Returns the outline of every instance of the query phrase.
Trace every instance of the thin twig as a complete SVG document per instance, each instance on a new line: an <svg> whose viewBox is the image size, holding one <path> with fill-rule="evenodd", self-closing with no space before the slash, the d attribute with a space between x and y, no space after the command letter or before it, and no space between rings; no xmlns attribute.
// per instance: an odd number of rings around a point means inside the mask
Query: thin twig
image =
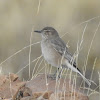
<svg viewBox="0 0 100 100"><path fill-rule="evenodd" d="M27 48L31 47L30 46L29 44L28 46L26 46L16 52L10 56L0 63L0 66L13 57ZM40 41L32 44L30 45L32 46L36 44L40 43Z"/></svg>
<svg viewBox="0 0 100 100"><path fill-rule="evenodd" d="M30 37L30 41L29 54L29 79L30 77L30 67L31 63L30 65L31 59L31 49L32 45L31 47L32 41L32 36L34 28L33 27L31 33Z"/></svg>
<svg viewBox="0 0 100 100"><path fill-rule="evenodd" d="M29 63L26 65L17 72L16 74L20 73L22 70L29 66ZM39 59L41 56L42 58L42 55L38 57L31 62L32 63Z"/></svg>

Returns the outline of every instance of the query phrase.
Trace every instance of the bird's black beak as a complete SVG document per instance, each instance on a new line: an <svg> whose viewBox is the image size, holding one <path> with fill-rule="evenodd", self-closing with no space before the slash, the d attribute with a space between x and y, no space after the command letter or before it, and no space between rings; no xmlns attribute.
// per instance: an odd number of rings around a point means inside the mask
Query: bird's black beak
<svg viewBox="0 0 100 100"><path fill-rule="evenodd" d="M34 32L41 33L41 31L36 31L38 30L34 31Z"/></svg>

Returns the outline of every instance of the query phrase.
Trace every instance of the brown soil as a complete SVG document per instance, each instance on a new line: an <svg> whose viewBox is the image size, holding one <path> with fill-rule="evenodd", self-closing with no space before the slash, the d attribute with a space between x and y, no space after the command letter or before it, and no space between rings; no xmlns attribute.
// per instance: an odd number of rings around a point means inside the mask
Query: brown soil
<svg viewBox="0 0 100 100"><path fill-rule="evenodd" d="M29 81L22 82L24 81L19 80L18 76L14 74L11 74L7 76L5 75L0 76L0 100L89 100L87 96L84 94L80 92L80 90L74 88L74 86L70 84L69 86L69 81L68 79L64 80L63 78L59 80L54 80L50 78L48 78L47 80L46 75L42 74L43 75L39 75L35 78Z"/></svg>

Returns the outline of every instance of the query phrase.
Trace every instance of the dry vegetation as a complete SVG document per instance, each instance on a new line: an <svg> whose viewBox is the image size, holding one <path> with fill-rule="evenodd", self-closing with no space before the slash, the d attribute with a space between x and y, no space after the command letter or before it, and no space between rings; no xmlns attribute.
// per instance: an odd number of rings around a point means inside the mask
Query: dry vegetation
<svg viewBox="0 0 100 100"><path fill-rule="evenodd" d="M100 8L99 1L92 1L94 0L89 1L85 1L75 0L76 1L64 0L60 1L54 0L55 1L49 0L40 0L20 1L14 0L16 1L10 0L9 2L4 0L5 1L0 1L0 9L1 13L0 20L1 24L0 33L0 62L1 60L0 67L0 73L1 75L6 74L10 75L12 72L19 76L20 76L21 79L30 81L31 80L36 79L37 75L41 73L45 73L46 76L48 72L50 74L54 72L55 68L54 68L46 63L43 58L41 54L40 47L40 36L34 33L34 29L40 29L46 26L51 26L57 29L61 37L68 45L71 52L75 55L78 67L82 70L83 74L92 82L92 86L87 86L82 80L80 76L75 73L73 73L68 69L64 69L62 74L66 80L66 76L70 81L68 82L71 83L72 81L72 85L75 88L81 89L79 90L90 98L90 100L98 100L100 96L100 42L99 44L100 36L100 18L99 14L100 12ZM45 80L47 82L49 81L48 80L45 75ZM8 86L11 87L12 83ZM2 91L0 90L0 95Z"/></svg>

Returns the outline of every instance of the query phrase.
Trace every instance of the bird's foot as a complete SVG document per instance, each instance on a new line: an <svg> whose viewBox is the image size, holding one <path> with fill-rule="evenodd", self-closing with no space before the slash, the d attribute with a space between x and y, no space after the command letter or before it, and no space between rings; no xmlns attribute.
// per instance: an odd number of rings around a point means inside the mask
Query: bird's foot
<svg viewBox="0 0 100 100"><path fill-rule="evenodd" d="M56 74L52 74L54 75L50 74L46 76L48 77L46 78L52 78L50 79L56 80Z"/></svg>
<svg viewBox="0 0 100 100"><path fill-rule="evenodd" d="M57 79L55 78L60 79L60 75L57 76L56 74L51 75L50 73L48 76L47 74L47 78L51 78L51 79L55 80Z"/></svg>

